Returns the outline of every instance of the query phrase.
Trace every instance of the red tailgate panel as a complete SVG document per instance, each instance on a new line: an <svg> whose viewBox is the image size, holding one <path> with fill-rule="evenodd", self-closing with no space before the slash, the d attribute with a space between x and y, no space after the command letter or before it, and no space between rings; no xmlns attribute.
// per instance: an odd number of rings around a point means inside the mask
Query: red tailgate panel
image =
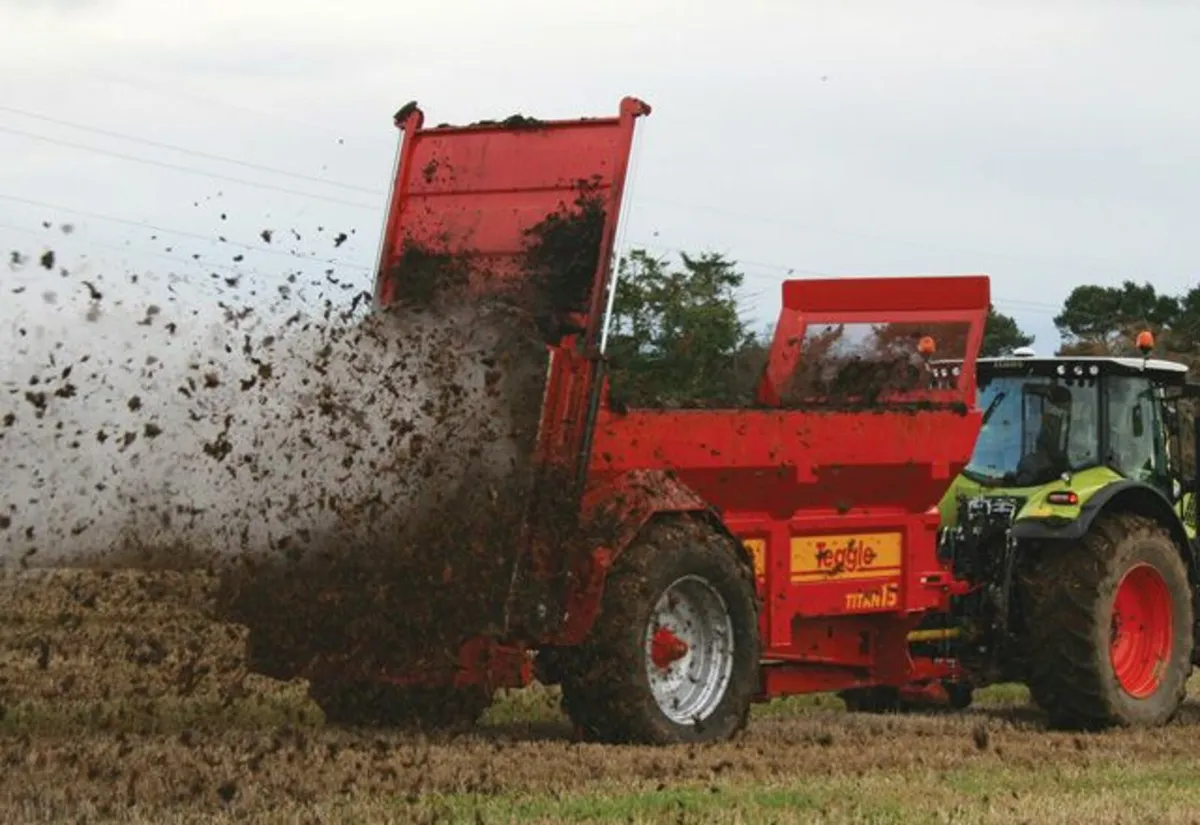
<svg viewBox="0 0 1200 825"><path fill-rule="evenodd" d="M597 275L593 285L589 329L594 328L599 318L599 305L605 290L636 118L651 111L638 98L626 97L616 117L550 121L510 120L459 127L423 128L424 113L414 108L396 120L403 134L376 279L376 302L386 306L396 298L394 282L388 275L398 263L406 244L417 244L427 249L471 258L473 272L483 272L475 286L487 290L489 279L514 277L524 250L525 233L561 207L571 207L585 188L606 201L606 219Z"/></svg>

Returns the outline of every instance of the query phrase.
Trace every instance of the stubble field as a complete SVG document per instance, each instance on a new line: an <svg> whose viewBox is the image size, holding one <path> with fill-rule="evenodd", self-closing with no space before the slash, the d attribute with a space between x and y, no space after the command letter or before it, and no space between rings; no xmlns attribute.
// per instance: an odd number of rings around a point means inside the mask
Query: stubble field
<svg viewBox="0 0 1200 825"><path fill-rule="evenodd" d="M552 689L536 688L500 697L473 733L443 737L327 727L301 681L284 684L245 671L245 629L205 618L203 582L176 574L64 572L0 589L0 688L2 692L0 821L9 822L678 822L1192 822L1200 819L1199 702L1192 705L1166 730L1079 735L1046 732L1020 688L991 688L969 712L880 717L846 713L832 696L801 697L757 708L749 731L737 741L709 747L662 749L598 746L575 742Z"/></svg>

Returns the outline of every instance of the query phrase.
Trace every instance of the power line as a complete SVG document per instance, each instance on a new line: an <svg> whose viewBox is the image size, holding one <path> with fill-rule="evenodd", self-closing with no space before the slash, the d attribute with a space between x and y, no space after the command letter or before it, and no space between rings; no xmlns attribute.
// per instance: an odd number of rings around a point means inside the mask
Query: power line
<svg viewBox="0 0 1200 825"><path fill-rule="evenodd" d="M378 206L343 200L317 194L234 177L189 167L126 154L38 134L0 125L0 131L33 139L134 162L212 178L257 188L264 189L367 210L376 210Z"/></svg>
<svg viewBox="0 0 1200 825"><path fill-rule="evenodd" d="M755 223L770 223L795 229L801 229L833 235L907 245L929 247L926 241L901 238L854 230L844 230L822 225L806 223L771 215L749 213L699 203L647 198L647 202L695 211L702 211ZM1037 263L1041 265L1061 266L1063 262L1024 255L1015 255L986 250L947 246L939 244L940 248L966 254L985 256L1019 262ZM1084 262L1074 262L1070 265L1098 271L1127 274L1127 269Z"/></svg>
<svg viewBox="0 0 1200 825"><path fill-rule="evenodd" d="M226 264L204 261L197 258L193 259L157 252L118 246L101 242L88 240L88 248L93 247L118 252L124 255L130 254L161 259L190 266L199 266L207 270L215 269L242 274L261 275L257 269L237 267ZM36 230L7 223L0 223L0 228L11 230L35 236L39 234Z"/></svg>
<svg viewBox="0 0 1200 825"><path fill-rule="evenodd" d="M125 154L8 127L0 126L1 131L127 160L256 187L364 209L375 209L367 205L223 175L207 171ZM71 127L84 129L169 149L282 174L379 194L382 190L372 190L340 182L294 174L231 158L200 152L182 147L152 141L50 118L10 107L0 106L0 110L37 118ZM806 225L767 216L753 215L697 204L682 204L659 200L658 202L674 206L711 211L758 222L766 221L792 226ZM772 263L738 258L737 265L763 268L793 274L804 274L822 277L833 277L825 273L783 264ZM1060 308L1037 302L997 298L998 302L1011 305L1022 305L1031 309L1056 311ZM865 233L831 229L823 227L819 230L831 233L879 239L881 237ZM633 242L638 246L681 253L685 250L674 247ZM139 223L91 213L92 217L137 225ZM154 227L149 224L139 224L150 228L182 235L193 235L182 231ZM283 254L298 258L280 250L258 250L276 254ZM356 268L369 269L360 265L347 265ZM40 204L46 208L57 208L47 204ZM756 277L756 273L744 273L751 277ZM8 196L9 200L22 200Z"/></svg>
<svg viewBox="0 0 1200 825"><path fill-rule="evenodd" d="M252 251L285 256L303 262L325 264L369 273L372 267L331 259L306 258L283 250L258 247L238 242L224 241L200 234L118 217L55 205L35 200L0 194L0 199L37 207L62 211L97 219L210 242L216 241ZM177 256L89 241L90 246L118 251L124 254L146 255L173 262L232 271L246 271L229 265L204 261L199 256L189 260ZM1061 308L1051 305L997 297L994 302L1001 306L1016 306L1041 314L1057 314ZM737 261L738 267L747 264L794 273L799 273L822 277L837 277L833 274L783 265L759 262ZM641 247L679 254L688 251L681 248L656 243L652 244L633 240L628 243L629 249ZM780 279L763 273L743 272L746 277L777 285ZM754 305L768 294L765 289L741 296L745 302ZM35 230L1 223L2 227L30 234L37 234Z"/></svg>
<svg viewBox="0 0 1200 825"><path fill-rule="evenodd" d="M245 106L227 101L215 99L182 90L175 86L166 90L142 83L137 83L125 78L108 75L102 78L94 76L86 78L92 82L126 86L176 101L181 100L188 100L206 105L237 111L265 118L284 121L308 128L320 130L332 136L343 138L351 137L364 140L383 140L382 136L340 132L333 130L323 123L306 120L256 107Z"/></svg>
<svg viewBox="0 0 1200 825"><path fill-rule="evenodd" d="M789 275L798 274L827 278L839 277L834 274L782 264L747 260L738 258L735 262L739 266L750 266L779 271ZM992 301L998 305L1011 306L1021 306L1030 311L1058 314L1062 307L1045 303L997 297ZM631 241L629 246L661 250L678 254L688 251L677 247ZM743 272L746 277L767 280L778 283L778 279L763 273Z"/></svg>
<svg viewBox="0 0 1200 825"><path fill-rule="evenodd" d="M198 157L330 186L381 196L386 193L381 190L285 170L171 144L50 117L16 108L0 105L0 111L71 128Z"/></svg>
<svg viewBox="0 0 1200 825"><path fill-rule="evenodd" d="M132 253L139 256L155 258L192 267L199 266L215 278L217 274L212 270L218 270L238 276L252 276L263 280L264 291L273 284L279 286L275 281L269 282L262 278L263 273L257 269L218 263L212 263L161 253L125 248L100 242L89 241L87 246L127 254ZM33 235L39 234L34 230L4 222L0 222L0 228ZM344 281L340 282L327 275L325 280L330 280L334 283L341 283L343 289L348 289L348 284ZM363 289L369 289L369 284L364 284ZM316 285L316 281L309 281L311 285ZM304 285L300 285L299 289L303 289ZM218 285L218 291L222 291Z"/></svg>
<svg viewBox="0 0 1200 825"><path fill-rule="evenodd" d="M746 265L782 271L788 274L796 274L809 275L817 277L835 277L827 273L786 265L761 262L744 259L727 252L721 252L721 256L727 256L739 266ZM655 249L676 254L686 254L693 257L696 253L692 250L688 250L655 242L648 242L633 240L625 244L628 249L638 248ZM753 277L756 273L744 273Z"/></svg>
<svg viewBox="0 0 1200 825"><path fill-rule="evenodd" d="M370 271L371 267L346 262L336 259L306 258L294 252L274 248L257 246L177 229L159 226L149 223L62 206L0 193L0 199L33 207L70 213L103 221L138 227L165 234L175 235L213 243L220 243L260 253L283 256L302 261L326 264L346 268Z"/></svg>
<svg viewBox="0 0 1200 825"><path fill-rule="evenodd" d="M14 107L0 105L0 110L56 124L217 161L382 197L386 194L384 190L293 172L221 155L210 153L46 116ZM755 214L697 203L648 198L646 202L693 210L705 211L756 223L770 223L848 237L864 238L891 243L929 246L925 242L887 236L856 230L846 230L795 221L773 215ZM0 127L2 131L100 153L244 184L366 209L375 209L365 205L228 177L191 168L163 163L4 127ZM1062 262L1023 255L957 248L960 252L1016 261L1036 262L1045 265L1057 265ZM1124 273L1124 269L1090 263L1074 264L1097 271ZM163 94L150 87L111 77L108 81ZM230 103L197 97L201 102L238 109L246 108ZM310 126L315 124L266 112L271 116ZM803 274L819 274L783 266ZM767 268L782 268L774 264L761 264ZM746 260L739 263L757 265L752 261Z"/></svg>
<svg viewBox="0 0 1200 825"><path fill-rule="evenodd" d="M333 258L309 258L286 250L254 245L198 233L71 207L0 193L0 199L32 207L68 213L103 221L141 228L160 233L174 235L211 243L219 243L259 253L277 255L304 262L325 264L338 267L372 272L373 267ZM678 253L685 251L678 248L655 245L652 247ZM652 246L634 241L630 246L650 248ZM20 231L35 232L27 228L21 228Z"/></svg>
<svg viewBox="0 0 1200 825"><path fill-rule="evenodd" d="M378 207L223 175L207 171L125 154L8 127L0 126L1 131L132 161L270 190L373 211ZM0 111L7 111L59 124L207 158L283 175L382 196L383 191L323 178L307 176L232 158L208 153L55 119L7 106L0 106ZM813 230L835 235L864 238L892 243L915 244L919 242L852 230L845 230L803 223L768 215L759 215L700 204L649 198L647 202L695 210L706 211L757 223L767 222L790 227ZM823 273L786 265L738 259L738 264L801 274L828 277ZM979 254L1011 260L1053 263L1042 259L978 250ZM1086 268L1117 272L1116 268L1097 267L1089 264L1082 264ZM1006 301L1048 308L1049 305L1023 301Z"/></svg>

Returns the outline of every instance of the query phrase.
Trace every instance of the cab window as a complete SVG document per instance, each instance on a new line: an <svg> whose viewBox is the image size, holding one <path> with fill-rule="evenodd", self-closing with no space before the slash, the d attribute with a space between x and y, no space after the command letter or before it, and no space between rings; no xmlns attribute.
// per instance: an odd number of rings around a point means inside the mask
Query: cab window
<svg viewBox="0 0 1200 825"><path fill-rule="evenodd" d="M1158 483L1168 476L1165 451L1165 433L1157 399L1157 390L1149 379L1135 377L1113 376L1107 383L1107 408L1108 428L1107 464L1125 477L1149 483Z"/></svg>

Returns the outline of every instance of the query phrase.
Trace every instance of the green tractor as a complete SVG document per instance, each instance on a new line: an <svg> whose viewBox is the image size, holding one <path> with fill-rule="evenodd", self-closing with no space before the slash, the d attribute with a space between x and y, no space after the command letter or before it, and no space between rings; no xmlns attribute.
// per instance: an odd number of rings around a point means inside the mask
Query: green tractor
<svg viewBox="0 0 1200 825"><path fill-rule="evenodd" d="M1144 333L1138 342L1143 357L1040 357L1021 349L1012 357L979 359L977 370L979 404L985 421L970 462L941 502L943 555L958 575L972 583L972 591L955 599L954 611L913 634L914 649L956 659L963 666L964 681L950 685L953 704L963 706L973 687L1003 682L1024 682L1053 727L1078 729L1160 725L1171 719L1182 702L1193 664L1200 662L1197 645L1200 574L1195 497L1200 423L1185 399L1200 397L1200 386L1188 383L1186 365L1148 357L1153 341ZM931 365L936 375L955 368L945 362Z"/></svg>

